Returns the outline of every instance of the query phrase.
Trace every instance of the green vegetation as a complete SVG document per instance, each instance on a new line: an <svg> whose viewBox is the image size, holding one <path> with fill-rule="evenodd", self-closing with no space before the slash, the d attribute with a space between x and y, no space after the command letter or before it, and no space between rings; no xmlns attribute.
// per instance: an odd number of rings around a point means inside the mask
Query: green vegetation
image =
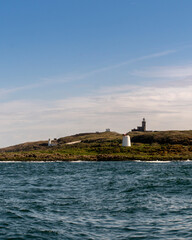
<svg viewBox="0 0 192 240"><path fill-rule="evenodd" d="M135 160L183 160L192 159L192 131L168 131L162 132L130 132L132 143L132 147L121 147L122 139L122 135L114 132L94 133L89 133L79 134L67 137L60 138L55 141L56 146L48 147L47 145L47 141L42 141L22 144L2 149L0 149L0 161L12 161L10 160L18 161L61 161L83 160L92 161L107 161L116 160L114 161ZM80 141L79 143L69 145L66 143Z"/></svg>

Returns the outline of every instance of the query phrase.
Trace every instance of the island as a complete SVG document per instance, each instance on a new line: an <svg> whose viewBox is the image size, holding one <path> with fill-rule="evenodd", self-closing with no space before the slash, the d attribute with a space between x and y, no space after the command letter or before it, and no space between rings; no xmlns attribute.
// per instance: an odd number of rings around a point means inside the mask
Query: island
<svg viewBox="0 0 192 240"><path fill-rule="evenodd" d="M70 136L59 138L52 141L45 141L29 142L0 149L0 161L75 161L131 161L135 160L146 161L179 161L192 159L192 130L187 131L148 131L144 132L136 131L132 131L128 133L131 139L131 147L123 147L122 144L123 135L119 133L110 131L90 133L82 133Z"/></svg>

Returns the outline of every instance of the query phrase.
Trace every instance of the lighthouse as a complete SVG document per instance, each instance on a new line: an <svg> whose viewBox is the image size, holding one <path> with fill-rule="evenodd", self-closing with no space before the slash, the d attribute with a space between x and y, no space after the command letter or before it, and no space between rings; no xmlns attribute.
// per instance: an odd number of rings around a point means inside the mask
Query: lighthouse
<svg viewBox="0 0 192 240"><path fill-rule="evenodd" d="M146 121L144 117L142 121L142 126L138 126L137 128L132 129L132 131L138 131L145 132L146 130Z"/></svg>
<svg viewBox="0 0 192 240"><path fill-rule="evenodd" d="M144 131L145 133L146 129L146 123L145 118L143 118L142 125L142 131Z"/></svg>

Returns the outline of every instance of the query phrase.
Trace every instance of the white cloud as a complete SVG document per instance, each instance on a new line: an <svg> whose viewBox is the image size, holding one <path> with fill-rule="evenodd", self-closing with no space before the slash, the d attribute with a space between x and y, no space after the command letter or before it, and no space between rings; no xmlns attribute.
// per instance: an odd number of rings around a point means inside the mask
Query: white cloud
<svg viewBox="0 0 192 240"><path fill-rule="evenodd" d="M168 55L176 52L176 50L169 50L165 51L159 52L156 53L143 56L116 64L110 66L104 67L80 74L69 74L65 76L60 77L48 78L41 78L41 80L37 83L20 86L12 88L1 88L0 91L0 98L8 97L10 94L23 91L30 90L41 87L45 87L46 85L63 83L81 80L83 80L91 76L104 72L125 66L130 64L133 63L146 60L160 57ZM135 71L131 74L136 75L140 75L140 71ZM132 86L128 86L132 88L134 87ZM104 90L107 91L107 89Z"/></svg>
<svg viewBox="0 0 192 240"><path fill-rule="evenodd" d="M11 94L16 92L29 90L40 87L41 86L45 84L42 82L40 83L32 84L21 86L16 87L12 88L1 88L0 91L0 98L6 97Z"/></svg>
<svg viewBox="0 0 192 240"><path fill-rule="evenodd" d="M146 60L160 57L168 55L176 52L176 50L166 50L168 51L164 51L156 53L143 56L133 59L127 61L121 62L117 64L102 68L98 69L86 74L87 75L89 76L94 74L110 70L118 68L125 65L129 65L129 64L138 62Z"/></svg>
<svg viewBox="0 0 192 240"><path fill-rule="evenodd" d="M155 130L178 129L191 129L192 115L191 109L192 101L192 86L162 88L152 87L135 87L122 92L118 89L122 89L126 86L117 87L117 91L113 88L104 93L99 92L93 96L71 98L54 101L15 101L4 103L0 103L1 112L0 121L1 127L0 132L1 136L0 141L0 146L6 146L22 142L35 140L46 139L50 137L60 137L80 132L99 131L103 131L108 127L115 131L122 132L126 132L140 124L141 118L146 116L148 128Z"/></svg>
<svg viewBox="0 0 192 240"><path fill-rule="evenodd" d="M180 66L165 66L152 67L147 69L139 70L132 71L131 74L135 76L147 78L176 78L176 79L192 77L192 64L188 65Z"/></svg>

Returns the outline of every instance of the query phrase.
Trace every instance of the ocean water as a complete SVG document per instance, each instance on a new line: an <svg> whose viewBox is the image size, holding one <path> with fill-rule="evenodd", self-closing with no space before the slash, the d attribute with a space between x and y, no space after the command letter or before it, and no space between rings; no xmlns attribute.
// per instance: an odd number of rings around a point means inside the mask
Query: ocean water
<svg viewBox="0 0 192 240"><path fill-rule="evenodd" d="M0 239L20 240L25 239L46 239L44 240L67 239L96 239L100 240L105 239L149 239L192 239L192 162L169 162L165 163L157 162L82 162L28 163L29 162L19 163L0 163Z"/></svg>

